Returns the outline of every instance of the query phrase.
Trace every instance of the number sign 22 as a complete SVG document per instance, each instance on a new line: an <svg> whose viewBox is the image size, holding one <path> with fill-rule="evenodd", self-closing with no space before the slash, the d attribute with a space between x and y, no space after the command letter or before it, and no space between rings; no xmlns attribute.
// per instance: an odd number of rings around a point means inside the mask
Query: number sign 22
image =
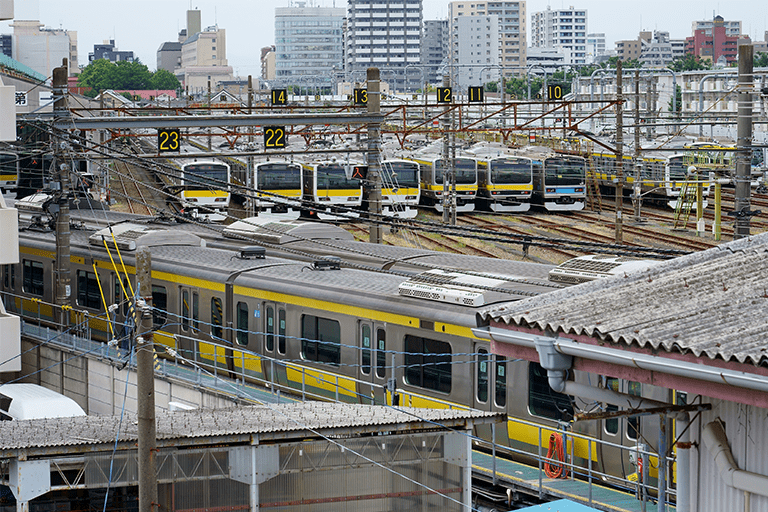
<svg viewBox="0 0 768 512"><path fill-rule="evenodd" d="M158 129L158 152L180 152L180 131L177 129Z"/></svg>
<svg viewBox="0 0 768 512"><path fill-rule="evenodd" d="M268 127L264 129L264 140L265 148L286 148L286 136L285 127Z"/></svg>

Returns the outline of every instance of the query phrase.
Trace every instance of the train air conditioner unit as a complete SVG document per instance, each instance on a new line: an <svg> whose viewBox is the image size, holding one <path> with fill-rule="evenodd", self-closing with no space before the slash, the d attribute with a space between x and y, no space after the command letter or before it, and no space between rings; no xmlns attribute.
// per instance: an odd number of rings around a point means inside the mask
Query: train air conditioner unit
<svg viewBox="0 0 768 512"><path fill-rule="evenodd" d="M617 275L621 276L639 270L643 270L658 262L653 260L611 255L588 255L574 258L566 261L549 271L549 281L570 284L577 284Z"/></svg>
<svg viewBox="0 0 768 512"><path fill-rule="evenodd" d="M447 303L473 307L478 307L487 304L486 292L475 287L492 288L502 286L506 281L499 279L493 279L434 269L413 277L407 281L400 284L398 290L400 295Z"/></svg>
<svg viewBox="0 0 768 512"><path fill-rule="evenodd" d="M105 241L110 248L116 245L121 250L134 251L140 246L182 246L205 247L205 240L194 234L177 230L161 229L129 222L125 222L97 231L89 237L89 244L102 247Z"/></svg>

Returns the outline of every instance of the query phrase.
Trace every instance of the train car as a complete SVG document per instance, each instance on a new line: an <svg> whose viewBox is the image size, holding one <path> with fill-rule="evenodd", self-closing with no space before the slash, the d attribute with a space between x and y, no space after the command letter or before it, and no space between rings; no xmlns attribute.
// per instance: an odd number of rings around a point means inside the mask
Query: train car
<svg viewBox="0 0 768 512"><path fill-rule="evenodd" d="M509 155L502 155L498 156L478 156L478 189L477 204L479 208L499 213L510 212L524 212L530 209L533 186L533 175L536 165L531 158Z"/></svg>
<svg viewBox="0 0 768 512"><path fill-rule="evenodd" d="M171 347L179 357L220 374L230 373L255 382L333 400L421 407L468 407L507 414L507 428L480 430L477 435L516 448L519 460L527 460L543 450L551 433L568 430L591 438L591 450L585 438L569 441L574 463L623 478L632 472L627 447L655 442L658 425L654 417L608 419L598 422L571 422L579 408L612 407L603 404L585 403L549 389L546 372L536 363L493 356L489 340L474 335L479 310L562 287L546 279L553 266L339 240L337 249L382 260L381 272L343 267L344 259L327 259L329 241L316 245L315 262L299 261L268 254L263 258L237 244L228 249L203 244L188 225L120 223L101 231L89 226L91 212L83 212L84 228L72 232L71 261L73 287L68 321L77 326L88 320L87 332L104 341L116 338L123 344L130 334L128 299L136 293L135 247L145 245L151 248L154 342ZM3 266L0 287L7 309L40 324L52 322L58 314L54 307L55 233L20 231L20 262ZM571 377L577 381L655 399L666 397L667 391L614 377L591 375L576 371ZM103 240L114 233L127 271L112 263L116 250L105 248ZM290 248L311 252L311 239L292 243ZM101 217L121 219L128 218L106 211ZM119 306L105 312L104 303Z"/></svg>
<svg viewBox="0 0 768 512"><path fill-rule="evenodd" d="M549 211L576 211L584 209L586 197L586 159L576 156L559 154L546 147L528 146L520 151L519 155L528 157L533 160L533 190L531 200L532 204L542 207Z"/></svg>
<svg viewBox="0 0 768 512"><path fill-rule="evenodd" d="M284 214L291 217L298 217L300 213L299 202L302 197L302 165L286 161L268 161L254 164L254 181L256 189L254 204L256 211L274 214Z"/></svg>
<svg viewBox="0 0 768 512"><path fill-rule="evenodd" d="M302 195L303 199L315 205L317 218L324 220L338 220L343 221L350 217L359 217L362 203L363 193L362 180L352 177L352 169L355 164L333 161L302 163L303 173L303 179Z"/></svg>
<svg viewBox="0 0 768 512"><path fill-rule="evenodd" d="M382 160L381 166L382 188L381 192L383 213L403 218L414 218L418 212L418 206L421 194L420 169L418 163L399 159Z"/></svg>
<svg viewBox="0 0 768 512"><path fill-rule="evenodd" d="M421 175L421 197L420 204L442 213L444 209L443 199L444 181L449 163L442 158L428 155L416 155L405 158L419 164ZM456 212L470 212L475 210L475 204L478 188L478 163L476 158L471 157L457 156L454 161L454 166L456 186Z"/></svg>
<svg viewBox="0 0 768 512"><path fill-rule="evenodd" d="M709 175L702 167L696 175L689 174L688 168L692 165L689 161L689 156L682 152L667 154L651 151L644 151L642 157L638 174L631 155L623 155L623 174L626 185L624 192L625 196L632 194L636 182L640 183L640 190L643 200L663 204L675 209L682 189L685 188L687 197L695 205L696 186L699 181L702 187L703 207L707 207L712 184L708 181ZM600 188L615 193L617 174L616 154L606 152L596 152L591 154L592 163Z"/></svg>
<svg viewBox="0 0 768 512"><path fill-rule="evenodd" d="M180 187L178 195L182 211L199 220L214 222L221 222L227 218L231 197L229 185L231 178L229 164L213 161L201 161L182 164L179 183Z"/></svg>
<svg viewBox="0 0 768 512"><path fill-rule="evenodd" d="M16 189L17 185L19 166L19 157L16 153L10 152L0 152L0 193L4 193L8 191L12 191Z"/></svg>

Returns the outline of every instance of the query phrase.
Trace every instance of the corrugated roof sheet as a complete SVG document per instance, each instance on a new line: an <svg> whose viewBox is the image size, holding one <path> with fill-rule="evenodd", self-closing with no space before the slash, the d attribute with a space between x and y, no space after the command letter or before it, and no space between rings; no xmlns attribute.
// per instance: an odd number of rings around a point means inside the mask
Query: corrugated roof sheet
<svg viewBox="0 0 768 512"><path fill-rule="evenodd" d="M498 414L473 410L403 408L398 410L382 406L307 402L266 406L241 406L223 409L164 412L158 412L156 420L157 439L167 441L218 436L258 435L333 429L349 429L351 435L361 427L381 426L383 430L393 430L388 426L405 425L409 428L436 428L445 422L453 426L468 421L484 423L502 417ZM138 438L137 416L126 414L120 422L120 416L88 416L17 421L0 421L0 450L10 450L108 444L114 444L119 430L119 442L135 442Z"/></svg>
<svg viewBox="0 0 768 512"><path fill-rule="evenodd" d="M480 313L483 317L517 326L592 337L613 343L631 345L670 352L691 353L698 356L768 366L768 232L718 246L709 250L662 262L646 270L628 275L594 281L536 297L487 309Z"/></svg>

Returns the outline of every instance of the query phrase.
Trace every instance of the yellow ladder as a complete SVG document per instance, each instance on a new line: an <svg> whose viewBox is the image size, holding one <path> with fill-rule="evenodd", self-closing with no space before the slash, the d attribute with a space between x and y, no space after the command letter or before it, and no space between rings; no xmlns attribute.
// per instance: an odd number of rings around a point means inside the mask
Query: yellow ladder
<svg viewBox="0 0 768 512"><path fill-rule="evenodd" d="M594 164L594 159L588 156L589 166L586 173L587 201L588 207L593 211L602 212L602 202L598 183L596 170Z"/></svg>
<svg viewBox="0 0 768 512"><path fill-rule="evenodd" d="M696 200L696 185L690 183L691 178L695 182L699 177L695 174L687 177L682 184L678 198L676 202L673 229L685 229L690 217L691 210Z"/></svg>

